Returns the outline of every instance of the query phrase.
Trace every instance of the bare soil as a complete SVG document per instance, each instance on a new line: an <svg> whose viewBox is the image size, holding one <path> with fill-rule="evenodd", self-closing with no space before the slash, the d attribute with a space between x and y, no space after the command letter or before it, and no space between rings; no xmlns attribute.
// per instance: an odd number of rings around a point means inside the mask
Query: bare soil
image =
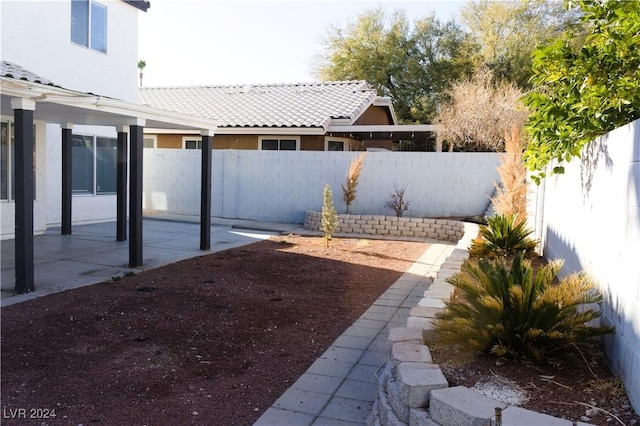
<svg viewBox="0 0 640 426"><path fill-rule="evenodd" d="M251 425L331 344L350 325L428 248L426 243L347 239L334 239L327 248L322 238L288 236L187 260L122 279L67 291L1 309L2 425Z"/></svg>
<svg viewBox="0 0 640 426"><path fill-rule="evenodd" d="M123 279L72 290L1 308L1 370L2 425L251 425L286 390L340 334L360 316L428 247L424 243L350 239L333 239L328 249L321 238L288 236L183 261ZM586 363L578 363L575 369L536 370L523 364L509 363L498 366L492 358L474 357L466 363L455 348L433 348L434 355L453 385L462 384L472 387L476 382L495 377L509 378L534 395L524 407L576 420L588 409L573 401L580 401L608 410L628 425L640 424L618 382L601 362L587 364L599 378L596 382ZM617 424L614 418L600 413L592 417L593 424Z"/></svg>

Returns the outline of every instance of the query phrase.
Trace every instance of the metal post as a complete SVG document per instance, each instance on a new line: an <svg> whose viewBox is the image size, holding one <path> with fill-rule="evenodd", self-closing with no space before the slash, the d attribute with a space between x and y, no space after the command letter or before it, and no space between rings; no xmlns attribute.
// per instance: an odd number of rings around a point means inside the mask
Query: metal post
<svg viewBox="0 0 640 426"><path fill-rule="evenodd" d="M34 291L34 209L34 141L33 120L35 105L35 101L20 98L12 99L11 105L14 110L15 128L15 250L16 275L15 290L18 294Z"/></svg>
<svg viewBox="0 0 640 426"><path fill-rule="evenodd" d="M129 266L133 267L142 265L143 261L142 238L143 234L142 229L143 165L143 126L139 125L132 125L130 128L130 181L129 204L129 221L130 225L129 240Z"/></svg>
<svg viewBox="0 0 640 426"><path fill-rule="evenodd" d="M70 235L72 232L72 172L72 125L69 124L62 128L62 180L61 197L62 201L61 212L61 235Z"/></svg>
<svg viewBox="0 0 640 426"><path fill-rule="evenodd" d="M117 218L116 225L116 241L127 241L127 235L127 170L128 166L127 159L127 134L124 129L118 129L117 154L117 170L116 183L117 199L116 214Z"/></svg>
<svg viewBox="0 0 640 426"><path fill-rule="evenodd" d="M209 250L211 245L210 238L211 230L211 198L212 176L212 140L210 132L202 132L201 172L201 203L200 226L200 250Z"/></svg>

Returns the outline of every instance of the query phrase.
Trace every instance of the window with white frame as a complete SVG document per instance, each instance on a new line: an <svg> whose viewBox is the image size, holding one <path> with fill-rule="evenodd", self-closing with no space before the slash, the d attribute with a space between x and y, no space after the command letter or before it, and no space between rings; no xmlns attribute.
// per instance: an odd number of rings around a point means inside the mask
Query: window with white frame
<svg viewBox="0 0 640 426"><path fill-rule="evenodd" d="M259 150L283 150L292 151L299 150L300 141L299 138L291 137L268 137L259 137Z"/></svg>
<svg viewBox="0 0 640 426"><path fill-rule="evenodd" d="M117 150L117 139L113 138L88 135L80 135L74 134L72 137L72 190L74 194L86 194L90 195L97 194L112 194L116 192Z"/></svg>
<svg viewBox="0 0 640 426"><path fill-rule="evenodd" d="M157 136L155 135L145 135L143 138L143 148L148 148L150 149L157 148Z"/></svg>
<svg viewBox="0 0 640 426"><path fill-rule="evenodd" d="M71 5L71 42L103 53L107 53L107 7L92 0L72 0Z"/></svg>
<svg viewBox="0 0 640 426"><path fill-rule="evenodd" d="M186 136L182 138L182 148L185 149L202 149L202 142L201 137L190 136Z"/></svg>
<svg viewBox="0 0 640 426"><path fill-rule="evenodd" d="M14 127L12 122L0 122L0 200L5 201L13 201L15 198L15 140ZM33 163L34 180L35 178L36 166L36 145L34 142ZM35 180L34 181L34 200L35 198ZM35 124L34 126L34 137L35 135Z"/></svg>
<svg viewBox="0 0 640 426"><path fill-rule="evenodd" d="M325 151L350 151L349 139L343 138L330 137L325 138Z"/></svg>

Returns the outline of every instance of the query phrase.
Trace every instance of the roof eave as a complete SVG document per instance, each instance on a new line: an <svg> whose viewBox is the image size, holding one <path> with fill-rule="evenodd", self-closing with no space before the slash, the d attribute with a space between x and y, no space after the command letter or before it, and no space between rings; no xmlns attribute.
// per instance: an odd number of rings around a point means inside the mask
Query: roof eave
<svg viewBox="0 0 640 426"><path fill-rule="evenodd" d="M147 11L150 7L150 2L147 0L122 0L126 3L144 12L148 12Z"/></svg>

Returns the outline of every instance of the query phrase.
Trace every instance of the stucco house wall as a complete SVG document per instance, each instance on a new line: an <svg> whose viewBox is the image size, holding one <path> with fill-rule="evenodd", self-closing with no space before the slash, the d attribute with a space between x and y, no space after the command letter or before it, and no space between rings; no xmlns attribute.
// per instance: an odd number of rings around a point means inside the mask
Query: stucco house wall
<svg viewBox="0 0 640 426"><path fill-rule="evenodd" d="M65 1L0 1L1 27L0 50L3 61L8 61L49 80L58 86L86 93L92 93L137 103L137 58L138 15L141 11L121 0L100 0L99 4L107 7L107 52L103 53L71 42L71 0ZM36 142L37 162L36 168L35 233L42 233L48 226L60 225L61 191L61 123L49 123L37 122ZM111 219L115 214L115 195L73 196L73 223ZM4 240L14 236L15 203L3 201L0 206L2 215L1 235ZM116 129L96 126L74 127L74 132L115 137ZM3 111L2 121L13 121L13 111Z"/></svg>
<svg viewBox="0 0 640 426"><path fill-rule="evenodd" d="M38 2L4 1L0 3L2 19L1 55L3 60L13 62L64 87L84 92L90 92L133 102L137 101L137 36L138 10L120 0L101 0L99 3L107 7L107 54L99 52L72 43L70 38L71 18L71 1L42 1Z"/></svg>

